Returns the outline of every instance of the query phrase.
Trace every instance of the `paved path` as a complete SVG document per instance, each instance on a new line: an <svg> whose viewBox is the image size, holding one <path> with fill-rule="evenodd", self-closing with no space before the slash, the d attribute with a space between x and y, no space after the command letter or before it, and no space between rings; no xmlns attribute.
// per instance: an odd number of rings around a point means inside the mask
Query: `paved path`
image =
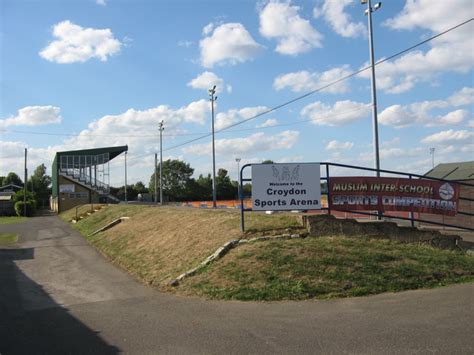
<svg viewBox="0 0 474 355"><path fill-rule="evenodd" d="M55 216L33 218L24 223L0 226L0 230L21 233L19 249L0 249L0 354L19 353L119 353L201 354L246 353L254 354L301 353L319 353L330 354L359 353L474 354L474 283L432 290L423 290L358 298L323 301L265 303L217 302L162 294L139 284L104 260L80 235Z"/></svg>

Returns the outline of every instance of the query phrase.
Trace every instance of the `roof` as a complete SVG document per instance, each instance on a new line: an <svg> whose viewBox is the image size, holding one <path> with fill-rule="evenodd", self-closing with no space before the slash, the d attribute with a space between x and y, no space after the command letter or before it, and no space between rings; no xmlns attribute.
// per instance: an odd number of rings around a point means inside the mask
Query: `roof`
<svg viewBox="0 0 474 355"><path fill-rule="evenodd" d="M474 161L467 162L463 162L451 163L440 164L435 167L426 173L425 176L449 180L461 181L464 180L474 180Z"/></svg>
<svg viewBox="0 0 474 355"><path fill-rule="evenodd" d="M0 191L2 191L6 189L6 188L22 190L24 188L21 186L19 186L15 184L11 183L3 186L0 186Z"/></svg>
<svg viewBox="0 0 474 355"><path fill-rule="evenodd" d="M88 155L97 155L107 153L109 153L109 160L111 160L122 153L128 151L128 147L126 144L125 146L109 147L98 148L79 150L69 151L57 152L57 155L66 156L75 155L73 156Z"/></svg>

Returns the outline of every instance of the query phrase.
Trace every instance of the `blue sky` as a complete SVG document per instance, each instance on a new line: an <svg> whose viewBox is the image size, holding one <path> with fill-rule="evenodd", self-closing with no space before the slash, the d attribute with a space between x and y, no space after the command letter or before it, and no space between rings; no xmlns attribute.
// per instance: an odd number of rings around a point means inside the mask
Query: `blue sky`
<svg viewBox="0 0 474 355"><path fill-rule="evenodd" d="M164 120L163 158L178 158L189 162L197 174L211 172L210 137L170 149L210 131L211 119L207 89L217 84L216 129L222 129L330 83L368 64L367 18L359 1L342 0L310 1L144 1L92 0L46 1L0 0L1 87L0 100L0 176L12 171L22 174L23 148L29 148L29 170L43 162L49 167L56 151L129 144L129 183L141 180L147 183L153 170L154 153L159 151L158 121ZM414 50L376 67L380 141L381 167L387 169L423 173L431 167L430 147L435 148L435 163L474 160L473 104L474 26L471 22ZM271 159L278 162L301 161L329 161L373 167L371 103L369 71L339 84L216 135L216 167L225 167L235 179L237 157L242 159L241 164ZM373 15L376 60L387 57L474 16L474 3L470 0L443 1L439 0L386 1ZM113 185L123 185L123 156L111 162Z"/></svg>

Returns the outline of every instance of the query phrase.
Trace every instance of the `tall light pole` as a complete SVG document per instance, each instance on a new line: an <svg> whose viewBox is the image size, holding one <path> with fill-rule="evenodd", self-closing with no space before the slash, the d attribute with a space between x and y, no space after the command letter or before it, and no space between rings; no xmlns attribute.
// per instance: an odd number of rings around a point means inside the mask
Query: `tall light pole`
<svg viewBox="0 0 474 355"><path fill-rule="evenodd" d="M127 151L125 151L125 203L127 203Z"/></svg>
<svg viewBox="0 0 474 355"><path fill-rule="evenodd" d="M27 193L27 153L27 148L25 148L24 163L24 196L23 200L24 204L24 215L26 218L27 214L26 195Z"/></svg>
<svg viewBox="0 0 474 355"><path fill-rule="evenodd" d="M162 154L162 133L164 129L164 122L163 120L159 123L160 139L160 205L163 205L163 190L162 186L163 186L162 167L163 163Z"/></svg>
<svg viewBox="0 0 474 355"><path fill-rule="evenodd" d="M158 203L158 199L157 178L157 172L158 168L157 159L157 153L155 153L154 170L154 200L156 205Z"/></svg>
<svg viewBox="0 0 474 355"><path fill-rule="evenodd" d="M374 53L373 38L372 17L372 13L380 8L382 3L380 2L376 3L372 8L371 0L361 0L361 4L367 4L367 8L365 12L368 18L369 51L370 53L371 79L372 108L373 126L373 141L375 161L376 176L380 178L380 170L379 147L378 126L377 109L376 86L375 68Z"/></svg>
<svg viewBox="0 0 474 355"><path fill-rule="evenodd" d="M212 126L212 147L213 169L213 179L212 183L213 193L213 208L216 208L216 202L217 198L216 193L216 179L215 158L215 140L214 119L214 103L217 99L217 96L215 96L216 90L216 85L214 85L212 89L209 89L209 93L211 104Z"/></svg>
<svg viewBox="0 0 474 355"><path fill-rule="evenodd" d="M434 168L434 160L435 148L433 147L434 148L430 148L430 153L432 160L432 168Z"/></svg>
<svg viewBox="0 0 474 355"><path fill-rule="evenodd" d="M238 199L240 199L240 164L241 158L235 158L235 160L237 163L237 176L238 192Z"/></svg>

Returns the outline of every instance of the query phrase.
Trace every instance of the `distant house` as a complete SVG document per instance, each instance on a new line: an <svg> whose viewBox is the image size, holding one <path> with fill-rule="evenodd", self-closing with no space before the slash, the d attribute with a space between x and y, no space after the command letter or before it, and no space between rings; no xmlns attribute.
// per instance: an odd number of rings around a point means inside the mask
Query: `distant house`
<svg viewBox="0 0 474 355"><path fill-rule="evenodd" d="M16 214L14 208L14 202L13 198L16 192L23 189L23 187L11 183L0 187L0 216L10 216Z"/></svg>
<svg viewBox="0 0 474 355"><path fill-rule="evenodd" d="M12 183L5 185L0 187L0 192L14 192L14 193L18 191L23 189L23 187L21 186L16 185Z"/></svg>
<svg viewBox="0 0 474 355"><path fill-rule="evenodd" d="M470 161L468 162L463 162L439 164L424 175L428 177L438 178L455 182L459 182L468 183L474 185L474 161ZM420 214L421 219L471 228L474 228L474 216L463 215L459 213L454 217L429 214ZM460 186L460 197L465 198L459 200L458 211L470 213L474 213L474 186Z"/></svg>

